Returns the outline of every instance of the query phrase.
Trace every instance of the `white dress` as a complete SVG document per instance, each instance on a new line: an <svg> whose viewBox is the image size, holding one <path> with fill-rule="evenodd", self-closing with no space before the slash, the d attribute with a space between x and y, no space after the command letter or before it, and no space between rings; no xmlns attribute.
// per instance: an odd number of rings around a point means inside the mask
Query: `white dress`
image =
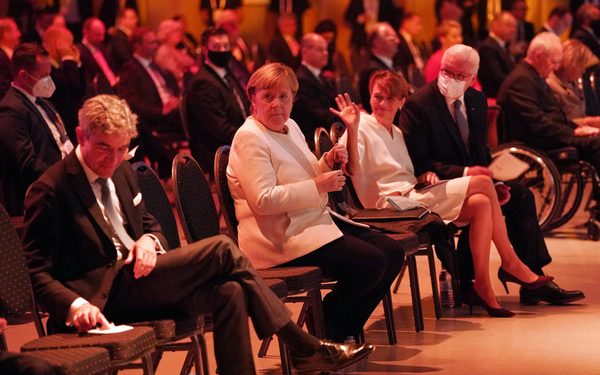
<svg viewBox="0 0 600 375"><path fill-rule="evenodd" d="M434 212L440 215L446 223L454 221L459 215L465 198L470 177L459 177L418 191L414 190L414 186L417 182L414 172L414 168L407 149L401 130L395 126L392 126L392 134L371 115L361 112L358 134L358 149L360 161L357 173L351 177L358 196L364 207L369 208L376 208L377 201L384 196L400 193L404 196L425 204ZM346 132L339 141L346 144L347 140Z"/></svg>

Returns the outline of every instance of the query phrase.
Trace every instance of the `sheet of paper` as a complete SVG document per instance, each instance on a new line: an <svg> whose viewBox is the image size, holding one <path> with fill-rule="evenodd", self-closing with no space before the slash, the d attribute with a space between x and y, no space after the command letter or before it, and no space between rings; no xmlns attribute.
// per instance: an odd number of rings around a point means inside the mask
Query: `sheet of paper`
<svg viewBox="0 0 600 375"><path fill-rule="evenodd" d="M529 164L519 159L510 153L507 152L502 154L498 157L492 161L488 168L494 173L494 178L498 180L505 181L514 179L518 177L522 174L529 169Z"/></svg>
<svg viewBox="0 0 600 375"><path fill-rule="evenodd" d="M111 323L109 327L110 328L104 329L98 328L90 330L86 333L93 334L111 334L123 332L128 331L133 329L133 327L128 325L115 325Z"/></svg>
<svg viewBox="0 0 600 375"><path fill-rule="evenodd" d="M351 225L364 228L369 228L370 226L366 224L357 222L350 219L334 211L328 207L328 211L332 216L341 220Z"/></svg>

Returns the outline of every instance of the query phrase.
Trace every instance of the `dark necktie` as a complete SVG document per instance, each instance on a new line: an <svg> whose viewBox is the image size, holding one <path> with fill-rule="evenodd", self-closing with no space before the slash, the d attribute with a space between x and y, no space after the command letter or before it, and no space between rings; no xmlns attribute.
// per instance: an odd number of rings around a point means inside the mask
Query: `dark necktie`
<svg viewBox="0 0 600 375"><path fill-rule="evenodd" d="M459 131L462 139L466 147L467 153L469 150L469 128L467 119L461 110L462 102L461 100L457 100L453 103L455 112L455 119L458 125Z"/></svg>
<svg viewBox="0 0 600 375"><path fill-rule="evenodd" d="M101 201L104 207L104 212L108 219L108 224L113 230L115 235L129 252L133 249L134 241L126 231L115 208L106 179L98 177L96 181L101 185ZM123 254L124 258L127 254Z"/></svg>
<svg viewBox="0 0 600 375"><path fill-rule="evenodd" d="M226 72L224 79L236 98L236 100L244 118L247 118L248 112L246 102L244 99L246 99L245 95L240 89L238 84L232 75Z"/></svg>
<svg viewBox="0 0 600 375"><path fill-rule="evenodd" d="M56 127L59 133L61 143L64 144L68 139L63 123L59 116L51 106L44 99L37 97L35 103L41 107L44 111L50 120Z"/></svg>

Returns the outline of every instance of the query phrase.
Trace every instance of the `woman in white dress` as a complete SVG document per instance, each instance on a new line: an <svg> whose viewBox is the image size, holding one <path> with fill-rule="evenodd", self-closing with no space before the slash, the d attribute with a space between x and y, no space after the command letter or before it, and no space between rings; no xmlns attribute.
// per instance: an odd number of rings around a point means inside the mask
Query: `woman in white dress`
<svg viewBox="0 0 600 375"><path fill-rule="evenodd" d="M548 283L553 278L546 276L538 276L523 264L516 255L509 240L494 184L489 176L468 176L440 182L436 174L431 171L415 178L414 170L401 130L393 124L394 116L404 103L407 93L407 84L401 76L389 71L378 71L372 75L369 84L372 114L360 113L348 96L339 96L336 100L340 111L333 110L346 124L347 130L341 140L348 148L349 160L346 166L361 202L367 209L380 206L385 197L399 195L424 203L441 216L444 221L462 225L470 224L471 228L469 239L473 255L475 278L473 285L466 294L467 304L484 306L489 315L495 317L508 317L514 315L511 311L501 308L492 290L489 274L489 253L492 240L496 246L502 261L500 273L502 280L517 282L526 287L534 289ZM414 187L419 183L432 185L418 190Z"/></svg>

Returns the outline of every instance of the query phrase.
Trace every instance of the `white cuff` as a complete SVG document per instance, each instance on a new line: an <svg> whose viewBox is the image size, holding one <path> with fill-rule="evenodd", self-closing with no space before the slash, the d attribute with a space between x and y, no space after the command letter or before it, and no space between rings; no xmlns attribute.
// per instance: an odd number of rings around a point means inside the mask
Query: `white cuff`
<svg viewBox="0 0 600 375"><path fill-rule="evenodd" d="M159 239L155 235L147 233L143 235L145 235L150 237L154 240L155 244L155 249L158 255L159 254L165 254L166 252L162 244Z"/></svg>
<svg viewBox="0 0 600 375"><path fill-rule="evenodd" d="M73 316L78 309L85 304L89 303L87 300L81 297L77 297L72 303L69 309L65 324L69 327L73 325L72 324Z"/></svg>
<svg viewBox="0 0 600 375"><path fill-rule="evenodd" d="M467 176L467 174L469 167L465 167L463 171L463 176L462 174L463 178L465 176Z"/></svg>

